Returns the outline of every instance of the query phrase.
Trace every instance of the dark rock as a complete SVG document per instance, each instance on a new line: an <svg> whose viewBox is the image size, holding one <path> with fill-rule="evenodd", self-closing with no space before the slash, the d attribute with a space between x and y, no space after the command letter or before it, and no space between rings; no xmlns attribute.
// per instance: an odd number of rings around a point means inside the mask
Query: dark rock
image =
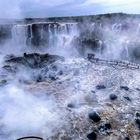
<svg viewBox="0 0 140 140"><path fill-rule="evenodd" d="M62 84L62 82L58 82L58 84Z"/></svg>
<svg viewBox="0 0 140 140"><path fill-rule="evenodd" d="M55 81L58 79L55 75L51 75L50 73L49 78L50 80Z"/></svg>
<svg viewBox="0 0 140 140"><path fill-rule="evenodd" d="M140 129L140 113L138 112L136 112L135 117L135 122L138 128Z"/></svg>
<svg viewBox="0 0 140 140"><path fill-rule="evenodd" d="M117 95L113 94L110 94L110 99L112 100L116 100L117 99Z"/></svg>
<svg viewBox="0 0 140 140"><path fill-rule="evenodd" d="M139 129L140 129L140 117L139 119L135 119L135 121Z"/></svg>
<svg viewBox="0 0 140 140"><path fill-rule="evenodd" d="M2 67L3 69L9 72L15 72L17 70L15 68L9 65L6 65Z"/></svg>
<svg viewBox="0 0 140 140"><path fill-rule="evenodd" d="M88 60L90 60L95 58L95 54L88 54L88 58L87 56Z"/></svg>
<svg viewBox="0 0 140 140"><path fill-rule="evenodd" d="M107 123L103 126L105 126L105 129L111 129L111 124L109 123Z"/></svg>
<svg viewBox="0 0 140 140"><path fill-rule="evenodd" d="M128 91L130 89L126 86L120 86L120 89L123 90Z"/></svg>
<svg viewBox="0 0 140 140"><path fill-rule="evenodd" d="M3 86L7 84L7 80L1 80L0 82L0 86Z"/></svg>
<svg viewBox="0 0 140 140"><path fill-rule="evenodd" d="M97 93L95 91L91 90L92 93Z"/></svg>
<svg viewBox="0 0 140 140"><path fill-rule="evenodd" d="M96 140L97 138L97 136L95 132L93 132L89 134L88 133L87 138L90 140Z"/></svg>
<svg viewBox="0 0 140 140"><path fill-rule="evenodd" d="M125 137L124 140L130 140L129 137Z"/></svg>
<svg viewBox="0 0 140 140"><path fill-rule="evenodd" d="M57 71L58 69L59 68L55 65L54 65L51 67L53 71Z"/></svg>
<svg viewBox="0 0 140 140"><path fill-rule="evenodd" d="M135 89L138 91L140 91L140 89L138 88Z"/></svg>
<svg viewBox="0 0 140 140"><path fill-rule="evenodd" d="M125 99L131 102L131 99L129 97L125 96L124 95L124 99Z"/></svg>
<svg viewBox="0 0 140 140"><path fill-rule="evenodd" d="M24 55L20 57L5 58L7 59L5 61L8 63L22 64L26 66L28 66L32 68L40 68L47 65L48 64L54 63L55 61L59 60L64 61L64 58L60 56L47 54L42 54L36 53L28 54L24 53Z"/></svg>
<svg viewBox="0 0 140 140"><path fill-rule="evenodd" d="M109 130L111 130L111 128L112 128L110 123L104 123L106 124L101 124L98 129L100 132L104 132L108 134L109 134Z"/></svg>
<svg viewBox="0 0 140 140"><path fill-rule="evenodd" d="M75 108L75 105L72 103L70 103L66 106L69 108Z"/></svg>
<svg viewBox="0 0 140 140"><path fill-rule="evenodd" d="M99 114L96 113L96 112L93 112L89 113L89 118L95 122L99 122L101 119L99 115Z"/></svg>
<svg viewBox="0 0 140 140"><path fill-rule="evenodd" d="M40 75L39 75L36 80L36 82L42 82L43 80L42 76Z"/></svg>
<svg viewBox="0 0 140 140"><path fill-rule="evenodd" d="M97 84L96 89L101 90L101 89L105 89L107 88L103 85L98 85Z"/></svg>
<svg viewBox="0 0 140 140"><path fill-rule="evenodd" d="M136 117L140 117L140 113L138 111L136 114Z"/></svg>
<svg viewBox="0 0 140 140"><path fill-rule="evenodd" d="M58 75L63 75L63 71L61 69L58 73Z"/></svg>
<svg viewBox="0 0 140 140"><path fill-rule="evenodd" d="M26 53L23 54L25 58L27 55L27 53Z"/></svg>

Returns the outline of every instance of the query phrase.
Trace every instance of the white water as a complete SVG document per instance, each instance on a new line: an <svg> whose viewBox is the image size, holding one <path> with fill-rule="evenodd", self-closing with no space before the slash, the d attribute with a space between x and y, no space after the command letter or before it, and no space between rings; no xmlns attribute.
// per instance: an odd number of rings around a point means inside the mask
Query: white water
<svg viewBox="0 0 140 140"><path fill-rule="evenodd" d="M32 28L33 24L27 25L15 25L12 29L12 39L8 41L1 49L1 62L0 60L1 79L5 78L8 81L7 85L0 87L1 91L0 98L0 127L1 125L0 134L0 140L14 140L20 137L31 135L43 137L45 139L49 138L53 140L52 136L57 136L53 139L64 139L64 135L67 139L69 137L74 140L86 139L86 135L91 132L96 125L92 125L88 118L88 113L93 110L99 111L102 117L103 122L109 121L120 122L116 124L117 129L113 128L113 133L108 139L115 139L115 137L124 137L131 129L131 132L137 132L131 137L138 136L137 127L129 124L130 120L133 125L134 123L134 115L136 111L140 111L139 109L140 103L139 105L140 93L135 89L140 87L140 77L139 70L116 69L112 67L95 65L82 58L72 58L72 56L79 56L74 43L73 45L73 40L78 37L79 37L80 33L77 23L61 23L57 29L57 24L48 24L48 35L41 25L40 27L41 39L48 39L48 46L41 46L37 48L31 45L31 41L34 37ZM66 60L63 62L56 62L60 69L63 70L63 75L58 76L58 81L51 81L47 79L41 83L37 83L33 78L39 74L41 74L45 77L41 69L34 70L29 68L20 66L19 70L16 74L3 71L2 67L5 65L3 57L7 54L23 55L23 52L39 52L57 54L65 56ZM99 46L106 45L103 52L99 51L96 55L105 59L120 59L124 58L128 60L131 58L130 50L136 45L133 42L131 46L131 41L137 42L136 38L137 36L136 32L129 36L129 32L120 34L122 26L123 25L115 23L112 27L102 27L105 28L102 32L104 36L104 40L99 40ZM118 99L115 103L110 101L109 96L112 93L118 95ZM103 84L107 87L105 90L98 91L95 86L99 84ZM121 85L128 86L131 90L127 92L119 90ZM75 109L70 109L66 106L70 103L75 103ZM129 102L124 99L124 96L129 96L133 102ZM93 31L97 30L94 22L90 27ZM27 27L30 27L30 33L27 35ZM99 139L104 140L104 135L100 135ZM29 37L30 45L27 45L27 37ZM54 73L50 69L48 73ZM121 56L124 52L125 56ZM123 117L120 119L120 114Z"/></svg>

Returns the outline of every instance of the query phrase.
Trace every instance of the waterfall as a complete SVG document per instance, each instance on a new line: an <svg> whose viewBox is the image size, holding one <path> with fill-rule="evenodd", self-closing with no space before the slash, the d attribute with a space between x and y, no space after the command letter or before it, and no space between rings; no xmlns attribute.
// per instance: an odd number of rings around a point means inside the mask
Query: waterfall
<svg viewBox="0 0 140 140"><path fill-rule="evenodd" d="M26 23L24 22L15 24L7 25L0 25L0 43L2 42L1 40L9 40L4 42L6 44L1 46L3 47L2 51L6 50L12 53L19 52L23 53L24 52L42 52L60 55L64 56L83 55L85 56L89 52L95 53L97 57L105 58L110 59L127 59L131 60L132 54L139 45L139 41L138 37L140 32L140 25L139 21L134 24L128 26L128 22L124 22L124 23L115 21L107 24L107 23L101 21L99 22L87 22L83 23L77 22L38 22L32 22ZM137 45L135 48L135 43ZM132 56L135 57L135 55ZM138 56L138 51L137 54Z"/></svg>
<svg viewBox="0 0 140 140"><path fill-rule="evenodd" d="M12 52L13 54L16 49L16 54L19 50L19 52L29 51L46 51L52 53L64 53L64 54L70 50L73 50L72 45L74 48L73 43L75 38L79 36L78 26L77 23L66 23L46 22L34 22L36 23L24 24L25 23L19 24L13 24L10 29L8 29L11 34L11 36L7 39L10 40L6 42L5 47L6 48L10 49L11 54ZM8 32L6 31L8 30L4 29L5 32ZM1 29L3 27L1 26L0 26Z"/></svg>
<svg viewBox="0 0 140 140"><path fill-rule="evenodd" d="M116 23L112 25L112 30L115 32L120 32L122 29L122 24L118 23Z"/></svg>

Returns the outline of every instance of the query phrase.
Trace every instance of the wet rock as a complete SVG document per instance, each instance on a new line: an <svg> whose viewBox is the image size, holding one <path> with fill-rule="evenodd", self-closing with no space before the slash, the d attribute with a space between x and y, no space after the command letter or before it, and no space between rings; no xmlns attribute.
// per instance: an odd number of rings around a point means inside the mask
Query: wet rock
<svg viewBox="0 0 140 140"><path fill-rule="evenodd" d="M66 106L69 108L75 108L75 104L71 103L70 103Z"/></svg>
<svg viewBox="0 0 140 140"><path fill-rule="evenodd" d="M61 69L58 73L58 75L63 75L63 71Z"/></svg>
<svg viewBox="0 0 140 140"><path fill-rule="evenodd" d="M130 140L129 137L125 137L124 140Z"/></svg>
<svg viewBox="0 0 140 140"><path fill-rule="evenodd" d="M117 95L113 94L110 94L110 100L116 100L117 99Z"/></svg>
<svg viewBox="0 0 140 140"><path fill-rule="evenodd" d="M110 123L104 123L106 124L101 124L98 129L99 131L100 132L105 134L109 134L112 127Z"/></svg>
<svg viewBox="0 0 140 140"><path fill-rule="evenodd" d="M36 53L28 54L24 53L24 55L20 57L18 57L6 58L5 62L9 63L22 64L26 66L28 66L32 68L40 68L46 66L48 64L54 63L55 61L59 60L63 61L64 59L63 57L55 55L46 54L42 54Z"/></svg>
<svg viewBox="0 0 140 140"><path fill-rule="evenodd" d="M39 75L36 80L36 82L42 82L43 80L42 76L40 75Z"/></svg>
<svg viewBox="0 0 140 140"><path fill-rule="evenodd" d="M94 112L89 113L89 119L93 120L95 122L99 122L101 119L99 115L99 114L94 111Z"/></svg>
<svg viewBox="0 0 140 140"><path fill-rule="evenodd" d="M120 86L120 89L123 90L128 91L130 89L126 86Z"/></svg>
<svg viewBox="0 0 140 140"><path fill-rule="evenodd" d="M126 100L131 102L131 99L129 97L125 96L124 95L124 99L126 99Z"/></svg>
<svg viewBox="0 0 140 140"><path fill-rule="evenodd" d="M95 91L91 90L92 93L97 93Z"/></svg>
<svg viewBox="0 0 140 140"><path fill-rule="evenodd" d="M98 90L105 89L107 88L103 85L97 85L96 88Z"/></svg>
<svg viewBox="0 0 140 140"><path fill-rule="evenodd" d="M95 132L93 132L89 134L88 133L87 138L90 140L96 140L97 138L97 136Z"/></svg>
<svg viewBox="0 0 140 140"><path fill-rule="evenodd" d="M17 68L13 66L7 65L6 65L2 67L3 69L9 72L14 73L17 71Z"/></svg>
<svg viewBox="0 0 140 140"><path fill-rule="evenodd" d="M138 111L135 115L135 122L138 128L140 129L140 113Z"/></svg>
<svg viewBox="0 0 140 140"><path fill-rule="evenodd" d="M1 80L0 82L0 86L3 86L7 84L7 80Z"/></svg>
<svg viewBox="0 0 140 140"><path fill-rule="evenodd" d="M138 112L136 112L136 117L140 117L140 113Z"/></svg>
<svg viewBox="0 0 140 140"><path fill-rule="evenodd" d="M56 81L58 78L55 76L57 75L49 74L49 79L52 81Z"/></svg>
<svg viewBox="0 0 140 140"><path fill-rule="evenodd" d="M88 57L88 60L94 59L95 58L95 54L88 54L87 59Z"/></svg>
<svg viewBox="0 0 140 140"><path fill-rule="evenodd" d="M140 91L140 89L138 88L135 89L138 91Z"/></svg>
<svg viewBox="0 0 140 140"><path fill-rule="evenodd" d="M59 68L55 65L54 65L50 68L54 71L57 71L58 69Z"/></svg>
<svg viewBox="0 0 140 140"><path fill-rule="evenodd" d="M136 119L135 121L139 129L140 129L140 119Z"/></svg>

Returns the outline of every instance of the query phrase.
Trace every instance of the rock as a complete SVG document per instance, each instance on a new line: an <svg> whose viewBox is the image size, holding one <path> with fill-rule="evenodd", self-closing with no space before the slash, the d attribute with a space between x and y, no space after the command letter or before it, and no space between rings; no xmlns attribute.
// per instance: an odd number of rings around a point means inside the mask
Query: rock
<svg viewBox="0 0 140 140"><path fill-rule="evenodd" d="M7 84L7 80L1 80L0 82L0 86L3 86Z"/></svg>
<svg viewBox="0 0 140 140"><path fill-rule="evenodd" d="M93 120L95 122L99 122L101 119L99 115L100 114L95 113L97 112L92 112L90 113L89 114L89 119Z"/></svg>
<svg viewBox="0 0 140 140"><path fill-rule="evenodd" d="M138 91L140 91L140 89L138 88L135 89Z"/></svg>
<svg viewBox="0 0 140 140"><path fill-rule="evenodd" d="M72 103L70 103L66 106L69 108L75 108L75 105Z"/></svg>
<svg viewBox="0 0 140 140"><path fill-rule="evenodd" d="M111 132L109 132L111 129L112 128L110 123L104 123L106 124L101 124L98 129L101 133L104 133L109 134Z"/></svg>
<svg viewBox="0 0 140 140"><path fill-rule="evenodd" d="M130 89L126 86L120 86L120 89L123 90L128 91Z"/></svg>
<svg viewBox="0 0 140 140"><path fill-rule="evenodd" d="M107 123L104 125L105 129L111 129L111 124L109 123Z"/></svg>
<svg viewBox="0 0 140 140"><path fill-rule="evenodd" d="M91 90L92 93L97 93L95 91Z"/></svg>
<svg viewBox="0 0 140 140"><path fill-rule="evenodd" d="M43 80L42 76L40 75L39 75L36 80L36 82L42 82Z"/></svg>
<svg viewBox="0 0 140 140"><path fill-rule="evenodd" d="M138 112L136 112L135 117L135 122L138 128L140 129L140 113Z"/></svg>
<svg viewBox="0 0 140 140"><path fill-rule="evenodd" d="M140 129L140 119L135 119L135 121L139 129Z"/></svg>
<svg viewBox="0 0 140 140"><path fill-rule="evenodd" d="M60 56L55 55L45 54L34 53L28 54L24 53L23 56L19 57L15 57L14 55L14 57L6 58L5 62L9 63L22 64L26 66L28 66L32 68L40 68L44 66L46 66L46 64L50 64L53 63L58 60L64 61L64 58Z"/></svg>
<svg viewBox="0 0 140 140"><path fill-rule="evenodd" d="M95 58L95 54L88 54L88 58L87 56L88 60L90 60Z"/></svg>
<svg viewBox="0 0 140 140"><path fill-rule="evenodd" d="M58 69L59 68L55 65L54 65L50 68L54 71L57 71Z"/></svg>
<svg viewBox="0 0 140 140"><path fill-rule="evenodd" d="M131 102L131 99L129 97L125 96L124 95L124 99L125 99Z"/></svg>
<svg viewBox="0 0 140 140"><path fill-rule="evenodd" d="M58 78L54 75L50 74L49 77L50 80L52 81L56 81Z"/></svg>
<svg viewBox="0 0 140 140"><path fill-rule="evenodd" d="M136 112L136 117L140 117L140 113L138 112Z"/></svg>
<svg viewBox="0 0 140 140"><path fill-rule="evenodd" d="M103 85L97 85L96 88L98 90L105 89L107 88Z"/></svg>
<svg viewBox="0 0 140 140"><path fill-rule="evenodd" d="M63 75L63 71L61 69L58 73L58 75Z"/></svg>
<svg viewBox="0 0 140 140"><path fill-rule="evenodd" d="M90 140L96 140L97 138L97 136L95 132L93 132L89 134L88 133L87 138Z"/></svg>
<svg viewBox="0 0 140 140"><path fill-rule="evenodd" d="M124 140L130 140L129 137L125 137Z"/></svg>
<svg viewBox="0 0 140 140"><path fill-rule="evenodd" d="M116 100L117 99L117 95L113 94L110 94L110 99L112 100Z"/></svg>

